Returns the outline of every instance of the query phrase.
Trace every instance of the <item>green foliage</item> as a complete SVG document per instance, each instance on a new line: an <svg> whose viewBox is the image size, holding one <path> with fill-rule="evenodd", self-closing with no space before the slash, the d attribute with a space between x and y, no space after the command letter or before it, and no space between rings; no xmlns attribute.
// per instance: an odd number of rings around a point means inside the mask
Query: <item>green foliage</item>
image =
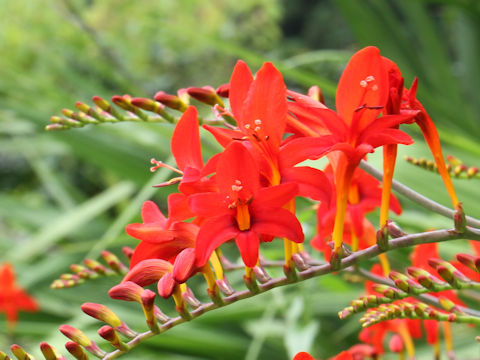
<svg viewBox="0 0 480 360"><path fill-rule="evenodd" d="M40 300L42 311L38 314L21 314L21 321L14 334L6 333L3 316L0 320L0 349L18 341L32 349L43 339L59 347L64 341L56 328L63 322L92 325L78 309L83 301L107 301L105 291L115 283L109 279L88 282L88 299L84 287L53 292L48 285L72 263L80 263L86 257L98 257L102 249L137 244L123 233L124 225L137 219L142 201L153 198L161 205L168 191L151 188L171 176L165 170L153 175L148 171L150 158L168 159L171 128L168 124L109 124L61 133L45 133L43 129L50 116L63 108L71 108L77 100L88 102L94 94L108 98L115 94L151 97L158 89L170 92L185 86L220 85L227 81L235 60L240 57L255 67L265 60L275 61L289 83L304 90L311 85L321 85L330 104L335 91L333 84L352 50L365 45L378 45L384 54L397 62L410 82L417 75L420 81L419 96L440 128L443 142L449 145L447 149L469 164L478 166L480 128L478 124L480 105L477 89L480 83L480 9L476 1L407 1L346 0L290 2L246 0L190 1L65 0L53 2L0 0L3 17L0 26L0 260L15 262L20 284ZM133 352L130 358L171 358L288 359L295 349L294 339L301 334L314 353L326 358L356 342L357 325L355 321L340 323L335 313L362 290L358 287L352 291L342 278L329 277L291 289L277 289L275 306L268 307L272 300L268 294L238 306L213 312L191 324L185 324ZM440 180L433 174L421 175L423 182L418 181L418 169L401 163L397 171L399 180L427 195L446 201ZM445 221L406 202L405 214L399 221L406 230L424 231L427 225L444 225ZM472 199L478 195L476 180L457 184L461 198ZM418 145L401 151L410 156L428 156L424 147ZM480 215L478 201L466 208L467 214ZM474 347L462 346L462 357L476 355ZM394 262L405 262L409 253L397 251ZM280 326L298 330L295 334L276 331ZM123 314L129 314L129 304L116 304ZM128 321L139 326L143 319L132 316ZM473 338L468 328L465 338ZM322 294L322 289L328 289L329 295ZM310 317L320 324L317 329ZM315 219L309 219L311 229Z"/></svg>

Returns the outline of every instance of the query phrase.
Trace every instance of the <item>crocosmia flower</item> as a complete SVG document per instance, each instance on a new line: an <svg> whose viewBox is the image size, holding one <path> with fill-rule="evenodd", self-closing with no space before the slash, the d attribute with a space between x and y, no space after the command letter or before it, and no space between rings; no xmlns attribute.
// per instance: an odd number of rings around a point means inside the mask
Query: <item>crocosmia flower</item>
<svg viewBox="0 0 480 360"><path fill-rule="evenodd" d="M191 195L189 199L189 204L192 211L201 216L206 218L199 231L196 241L196 254L197 266L203 266L215 249L228 240L234 239L239 249L244 262L247 267L253 267L257 264L261 235L286 238L298 243L303 242L304 238L301 226L296 216L282 207L297 195L298 187L294 182L270 187L261 187L259 170L250 152L240 142L232 142L225 150L218 160L216 178L218 192L214 192Z"/></svg>
<svg viewBox="0 0 480 360"><path fill-rule="evenodd" d="M16 280L14 270L12 264L4 263L0 268L0 312L4 312L6 315L6 319L10 326L14 326L18 319L18 312L21 311L37 312L39 308L38 304L35 299L28 294L16 284Z"/></svg>

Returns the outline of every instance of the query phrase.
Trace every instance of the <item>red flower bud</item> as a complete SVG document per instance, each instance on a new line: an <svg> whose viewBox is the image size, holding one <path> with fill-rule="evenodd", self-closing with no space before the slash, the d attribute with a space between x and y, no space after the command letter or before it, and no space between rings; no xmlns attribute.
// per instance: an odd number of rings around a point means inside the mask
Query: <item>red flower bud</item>
<svg viewBox="0 0 480 360"><path fill-rule="evenodd" d="M66 360L56 349L47 343L45 342L41 342L40 347L41 351L46 360Z"/></svg>
<svg viewBox="0 0 480 360"><path fill-rule="evenodd" d="M162 91L160 91L155 94L154 99L159 102L168 107L183 112L186 110L188 105L179 97L175 95L168 94Z"/></svg>
<svg viewBox="0 0 480 360"><path fill-rule="evenodd" d="M78 344L74 342L66 342L65 347L70 354L74 356L77 360L88 360L87 354L85 352L82 347Z"/></svg>
<svg viewBox="0 0 480 360"><path fill-rule="evenodd" d="M160 296L166 299L169 298L172 294L174 290L176 284L174 279L173 278L171 273L167 273L158 281L157 288L158 292Z"/></svg>
<svg viewBox="0 0 480 360"><path fill-rule="evenodd" d="M141 303L141 295L145 290L144 288L131 281L122 282L122 283L111 288L108 293L111 298L120 300L129 301L133 301Z"/></svg>
<svg viewBox="0 0 480 360"><path fill-rule="evenodd" d="M100 304L92 303L84 303L81 307L82 311L83 311L88 315L94 318L104 322L114 327L122 326L122 322L119 318L114 312L104 305Z"/></svg>

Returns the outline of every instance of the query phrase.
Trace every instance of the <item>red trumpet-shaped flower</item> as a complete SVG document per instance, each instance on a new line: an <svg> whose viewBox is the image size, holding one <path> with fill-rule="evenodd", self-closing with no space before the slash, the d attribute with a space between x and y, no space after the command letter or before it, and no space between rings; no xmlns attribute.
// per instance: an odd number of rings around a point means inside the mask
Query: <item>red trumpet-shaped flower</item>
<svg viewBox="0 0 480 360"><path fill-rule="evenodd" d="M248 66L242 61L238 61L235 67L229 85L229 95L231 110L233 116L238 125L238 129L225 129L209 126L204 127L214 135L221 145L225 147L233 141L241 139L253 155L259 166L261 174L265 177L270 185L277 185L281 183L294 182L298 184L299 190L299 195L322 201L329 197L331 191L321 171L307 166L294 166L310 157L318 158L329 150L331 143L324 144L322 140L310 138L285 139L287 126L287 117L291 117L289 113L289 104L294 104L287 101L287 94L296 94L287 91L281 73L270 63L265 63L257 73L254 78Z"/></svg>
<svg viewBox="0 0 480 360"><path fill-rule="evenodd" d="M282 207L297 194L298 188L296 184L290 183L271 187L261 188L259 170L254 159L247 149L240 142L232 142L220 156L217 166L216 180L218 192L205 193L192 195L189 199L190 208L197 214L206 218L199 231L195 247L197 266L202 266L206 263L213 251L223 243L231 239L235 239L245 265L249 267L254 267L258 260L259 247L261 234L273 237L284 237L298 243L303 242L304 238L301 226L294 215Z"/></svg>
<svg viewBox="0 0 480 360"><path fill-rule="evenodd" d="M195 240L198 230L198 226L192 223L188 223L180 221L193 216L188 207L185 198L182 194L175 193L170 195L168 199L169 211L169 218L166 218L159 209L156 204L151 201L146 201L142 208L142 215L143 223L134 223L126 226L126 232L131 236L142 241L136 247L132 257L130 267L131 269L142 260L149 259L155 259L172 260L182 251L187 248L193 248L195 244Z"/></svg>
<svg viewBox="0 0 480 360"><path fill-rule="evenodd" d="M0 267L0 311L5 313L9 326L14 326L18 319L18 311L25 311L34 312L38 311L39 307L35 299L27 294L25 291L18 287L12 265L5 263Z"/></svg>
<svg viewBox="0 0 480 360"><path fill-rule="evenodd" d="M377 147L389 144L412 144L412 140L407 134L395 128L398 124L408 121L415 114L399 115L384 115L379 118L380 113L385 112L389 94L388 74L384 65L378 49L374 47L367 47L354 54L347 66L340 79L336 96L336 114L333 110L317 108L315 110L320 116L331 135L325 135L320 138L332 142L331 151L337 150L341 151L336 162L335 171L335 181L337 189L337 212L333 236L336 251L340 251L343 234L343 228L348 197L348 189L355 169L363 157Z"/></svg>

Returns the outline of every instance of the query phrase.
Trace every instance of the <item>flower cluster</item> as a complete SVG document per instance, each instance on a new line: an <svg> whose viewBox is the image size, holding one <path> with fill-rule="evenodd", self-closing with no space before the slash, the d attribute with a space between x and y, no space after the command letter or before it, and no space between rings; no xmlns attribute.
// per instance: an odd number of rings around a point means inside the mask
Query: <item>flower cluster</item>
<svg viewBox="0 0 480 360"><path fill-rule="evenodd" d="M153 99L115 96L111 99L125 114L100 97L94 97L95 109L83 103L76 103L79 113L63 110L64 117L53 117L48 129L59 130L106 122L135 121L164 121L175 124L171 141L171 152L176 164L167 164L152 158L151 172L164 167L176 175L156 187L175 186L176 191L169 195L165 205L146 200L141 211L142 222L126 225L126 233L140 242L134 249L124 247L124 254L130 261L129 267L108 251L101 252L107 267L95 260L85 258L84 265L71 265L72 274L64 274L52 284L53 289L74 286L96 277L116 274L123 277L121 283L111 288L109 294L112 299L135 302L141 305L149 331L142 333L135 332L106 305L85 302L81 308L88 315L104 323L97 333L116 349L108 354L78 328L63 324L59 330L71 340L65 347L76 359L86 359L86 351L101 359L114 358L129 351L146 339L207 312L283 285L342 270L369 280L365 282L365 294L339 313L340 319L364 310L359 343L331 358L339 360L377 358L385 352L386 338L391 352L415 358L414 340L424 335L439 357L439 343L442 332L448 353L452 348L450 321L480 324L480 313L467 307L457 290L480 289L480 259L478 242L470 241L476 255L458 254L456 263L440 260L436 242L455 239L480 240L480 220L465 216L449 175L476 176L475 166L468 168L454 159L445 164L436 127L417 97L417 79L408 90L397 64L381 55L376 47L366 47L353 55L340 78L335 99L335 110L328 108L318 87L312 87L306 95L288 89L280 72L270 63L265 63L254 76L244 61L237 61L229 82L216 89L210 86L181 89L176 96L159 91ZM439 171L455 210L445 208L393 181L398 145L410 145L414 140L399 127L415 123L419 126L432 153L434 162L416 161L420 166ZM454 228L407 235L389 219L390 211L401 215L401 203L391 192L392 187L421 204L453 219ZM18 310L37 311L37 303L16 285L12 267L7 264L0 267L0 311L5 312L10 325L15 324ZM386 250L414 246L408 275L391 270ZM200 302L186 283L197 273L205 277L211 302ZM313 235L303 227L296 207L298 199L316 212L316 224ZM282 261L265 260L261 253L277 237L283 242L284 256ZM207 159L202 152L201 127L217 141L221 151ZM225 272L234 269L245 269L244 281L248 290L237 291L229 284ZM166 299L173 298L179 316L174 318L165 314L154 304L157 294ZM377 175L367 162L367 155L380 147L383 152L383 175ZM234 243L243 264L232 264L224 254L226 242ZM63 358L48 343L41 343L41 350L46 360ZM314 260L304 246L305 239L324 256L326 262ZM284 275L272 279L263 265L283 267ZM205 119L198 114L205 110L190 103L210 106L215 119ZM20 345L13 345L11 350L18 359L30 358ZM378 259L369 272L356 264L364 259ZM293 360L313 360L310 354L300 351ZM372 211L379 209L379 220L372 222ZM0 351L0 359L7 359L6 354Z"/></svg>
<svg viewBox="0 0 480 360"><path fill-rule="evenodd" d="M417 81L407 90L400 71L393 61L381 56L377 47L367 47L354 54L340 78L335 101L337 110L329 109L323 102L319 89L314 87L305 95L287 89L281 74L271 63L265 63L254 77L244 61L237 62L229 82L216 90L210 87L182 89L178 96L159 92L155 97L156 102L146 99L116 99L116 103L158 112L160 105L182 112L171 139L171 150L176 162L175 168L152 158L152 171L165 166L180 175L159 186L178 184L178 192L168 196L168 219L151 200L144 203L142 210L143 223L128 224L126 232L140 241L133 254L130 270L122 281L144 286L156 283L160 295L166 298L173 296L178 308L185 308L183 300L188 291L185 282L196 273L202 273L209 286L209 294L216 295L219 288L228 295L230 288L223 275L221 244L234 240L245 266L247 283L255 282L255 274L261 274L259 249L261 244L281 237L284 244L286 274L292 274L297 264L309 261L302 248L305 237L300 223L296 216L295 197L308 198L317 208L317 233L312 240L313 247L322 252L335 268L347 251L356 251L374 244L378 237L374 228L365 215L380 206L380 226L386 228L390 209L398 214L402 211L398 200L390 193L398 144L408 145L414 143L409 135L399 129L399 125L417 123L423 132L455 207L458 203L441 150L437 132L429 116L416 97ZM204 129L212 134L224 150L204 162L201 150L198 109L187 104L190 97L210 106L223 126L203 125ZM384 176L382 184L359 168L359 163L378 147L384 147ZM316 160L325 157L329 163L323 170L301 164L306 160ZM383 253L380 258L384 274L389 272L388 260Z"/></svg>

